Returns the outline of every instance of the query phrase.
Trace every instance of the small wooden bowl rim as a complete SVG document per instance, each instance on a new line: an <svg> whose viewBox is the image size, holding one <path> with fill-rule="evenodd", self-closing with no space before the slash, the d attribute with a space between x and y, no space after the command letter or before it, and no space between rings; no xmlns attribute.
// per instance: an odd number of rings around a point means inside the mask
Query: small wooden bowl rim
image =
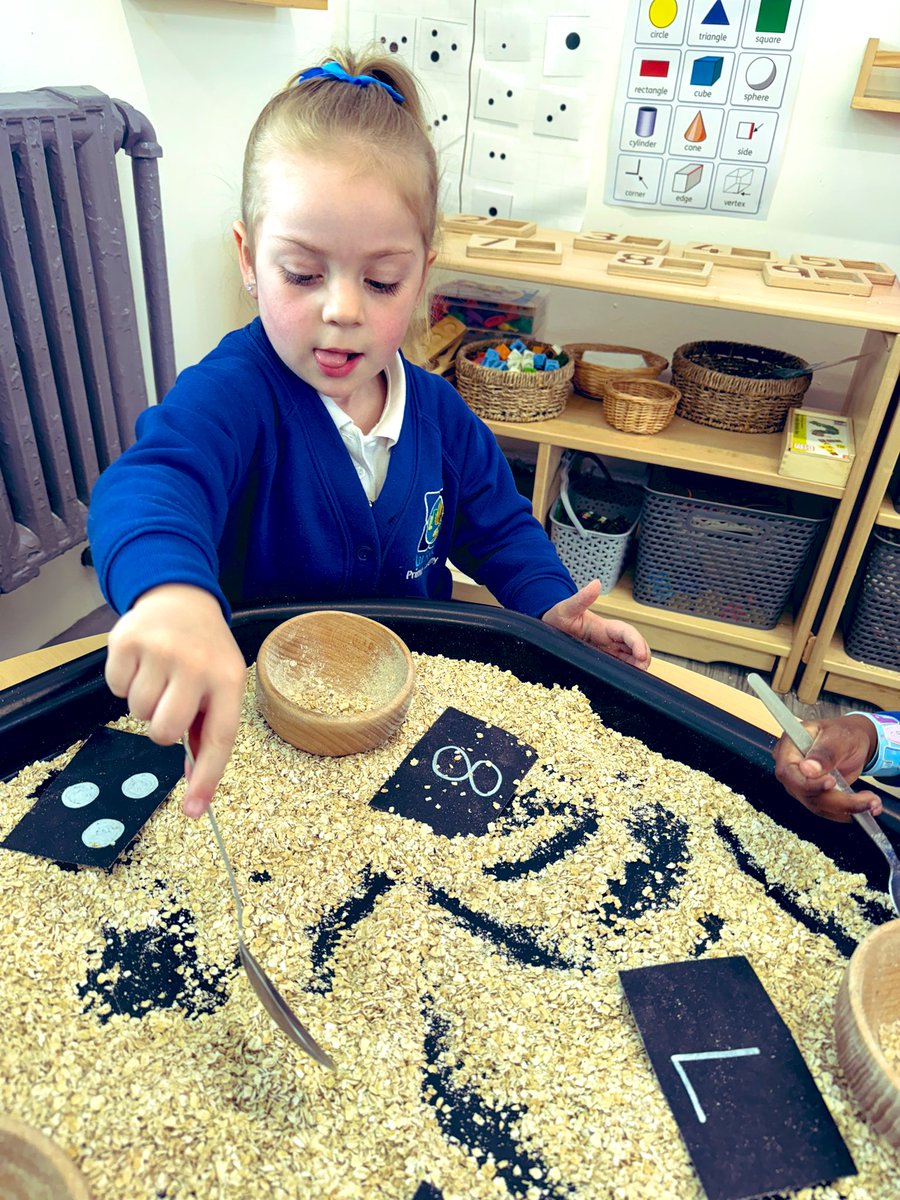
<svg viewBox="0 0 900 1200"><path fill-rule="evenodd" d="M272 717L281 724L281 713L288 713L303 723L314 739L318 734L328 739L328 735L343 732L361 747L350 752L361 752L383 743L387 739L383 735L373 739L372 733L393 727L395 732L404 718L410 702L415 682L415 669L411 654L405 642L389 627L362 615L334 609L327 609L300 614L284 622L271 631L260 646L257 657L257 690L263 693L267 712L261 709L263 716L277 734L291 744L304 749L272 724ZM336 618L386 637L401 653L405 666L403 682L390 698L377 707L350 714L324 714L287 698L273 681L267 660L274 643L284 636L285 630L313 624L324 619ZM311 753L331 753L314 749ZM283 711L273 713L272 707Z"/></svg>
<svg viewBox="0 0 900 1200"><path fill-rule="evenodd" d="M863 1003L865 998L864 975L869 960L881 951L881 943L895 943L900 954L900 918L886 922L866 935L856 948L846 969L847 993L846 1002L849 1013L871 1057L896 1090L900 1101L900 1073L893 1068L882 1048L877 1031L872 1028ZM896 1019L900 1019L900 1008L898 1012Z"/></svg>
<svg viewBox="0 0 900 1200"><path fill-rule="evenodd" d="M54 1200L92 1200L84 1175L63 1149L36 1128L15 1118L0 1115L0 1147L10 1137L27 1146L34 1160L40 1158L57 1174L66 1191L64 1195L57 1190L53 1191Z"/></svg>
<svg viewBox="0 0 900 1200"><path fill-rule="evenodd" d="M871 979L866 977L876 963L889 959L893 950L900 968L900 918L880 926L866 935L856 948L845 971L835 1004L834 1019L838 1057L849 1087L869 1123L893 1146L900 1149L900 1074L889 1061L881 1046L878 1033L864 1007ZM890 1021L900 1018L899 1012L886 1017Z"/></svg>

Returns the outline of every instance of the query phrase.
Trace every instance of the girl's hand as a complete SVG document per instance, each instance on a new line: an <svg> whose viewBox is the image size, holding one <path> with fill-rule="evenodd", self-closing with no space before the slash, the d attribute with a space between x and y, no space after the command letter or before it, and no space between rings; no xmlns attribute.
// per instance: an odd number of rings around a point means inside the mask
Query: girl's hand
<svg viewBox="0 0 900 1200"><path fill-rule="evenodd" d="M600 582L596 580L582 588L579 592L554 606L543 615L544 622L621 660L644 670L648 668L651 656L649 648L643 636L630 624L617 620L609 620L591 611L591 606L599 596L601 588Z"/></svg>
<svg viewBox="0 0 900 1200"><path fill-rule="evenodd" d="M776 776L789 793L817 815L836 821L851 821L853 813L869 811L876 817L882 810L881 800L872 792L857 792L852 795L835 789L835 778L830 772L835 769L841 773L848 783L852 783L875 752L877 737L873 724L865 716L849 715L838 718L803 723L816 739L805 758L786 736L782 736L773 749Z"/></svg>
<svg viewBox="0 0 900 1200"><path fill-rule="evenodd" d="M153 588L142 596L111 630L105 672L107 682L114 695L127 698L131 713L148 723L148 735L159 744L175 744L188 729L197 765L189 774L183 809L191 818L204 815L228 762L237 731L247 669L215 596L191 585L172 584Z"/></svg>

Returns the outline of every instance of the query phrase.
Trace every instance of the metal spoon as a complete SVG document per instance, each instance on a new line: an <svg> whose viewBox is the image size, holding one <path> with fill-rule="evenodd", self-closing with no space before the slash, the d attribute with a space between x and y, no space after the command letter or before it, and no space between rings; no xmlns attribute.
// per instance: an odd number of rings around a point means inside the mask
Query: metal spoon
<svg viewBox="0 0 900 1200"><path fill-rule="evenodd" d="M747 681L800 752L806 756L814 743L814 738L798 719L757 673L749 673ZM872 839L884 855L889 865L888 893L895 912L900 916L900 861L892 845L870 812L852 813L854 819ZM828 773L834 777L837 790L853 794L853 789L838 771L832 768Z"/></svg>
<svg viewBox="0 0 900 1200"><path fill-rule="evenodd" d="M218 848L224 864L235 902L237 916L239 955L247 975L263 1006L282 1031L320 1064L334 1069L335 1065L332 1059L319 1045L299 1020L244 943L242 917L243 909L232 867L221 836L216 819L210 806L207 813ZM192 768L196 764L186 733L182 739L186 756Z"/></svg>
<svg viewBox="0 0 900 1200"><path fill-rule="evenodd" d="M839 360L824 360L799 368L774 368L772 377L782 379L798 377L818 370L859 360L870 356L870 351L843 358Z"/></svg>

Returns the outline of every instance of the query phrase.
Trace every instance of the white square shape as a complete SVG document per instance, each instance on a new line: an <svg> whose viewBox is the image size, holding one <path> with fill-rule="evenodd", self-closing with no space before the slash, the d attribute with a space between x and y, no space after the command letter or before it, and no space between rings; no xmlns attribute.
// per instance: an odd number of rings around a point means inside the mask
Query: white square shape
<svg viewBox="0 0 900 1200"><path fill-rule="evenodd" d="M575 91L556 88L540 88L537 94L533 127L534 133L541 136L577 140L581 131L584 109L584 94Z"/></svg>
<svg viewBox="0 0 900 1200"><path fill-rule="evenodd" d="M524 7L499 4L484 13L484 37L483 54L486 61L527 61L530 57L529 14Z"/></svg>
<svg viewBox="0 0 900 1200"><path fill-rule="evenodd" d="M486 68L482 68L478 75L475 106L475 118L514 125L518 124L523 106L523 83L520 77Z"/></svg>
<svg viewBox="0 0 900 1200"><path fill-rule="evenodd" d="M467 70L471 51L472 31L467 23L420 17L417 24L415 61L417 70L429 72L439 71L444 73L463 74Z"/></svg>

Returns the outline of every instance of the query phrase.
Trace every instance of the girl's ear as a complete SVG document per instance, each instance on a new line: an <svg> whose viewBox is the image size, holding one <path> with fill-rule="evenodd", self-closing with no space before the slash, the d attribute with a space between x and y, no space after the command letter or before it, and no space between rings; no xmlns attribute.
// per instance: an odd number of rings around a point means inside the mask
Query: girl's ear
<svg viewBox="0 0 900 1200"><path fill-rule="evenodd" d="M238 251L239 263L244 285L249 289L255 286L255 273L246 228L242 220L236 220L233 225L233 233Z"/></svg>

